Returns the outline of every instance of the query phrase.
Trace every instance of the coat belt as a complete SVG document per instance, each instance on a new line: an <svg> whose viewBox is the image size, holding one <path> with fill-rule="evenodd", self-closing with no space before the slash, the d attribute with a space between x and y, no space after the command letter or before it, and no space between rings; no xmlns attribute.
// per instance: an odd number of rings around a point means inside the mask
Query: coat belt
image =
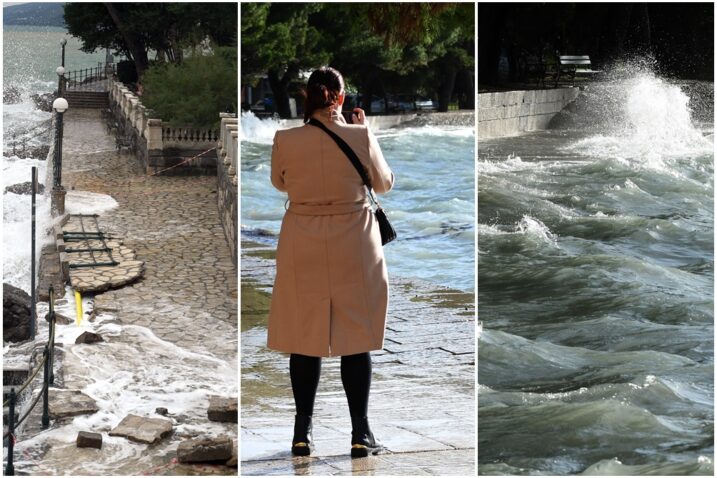
<svg viewBox="0 0 717 478"><path fill-rule="evenodd" d="M358 203L334 204L319 205L309 204L304 204L290 203L288 210L289 212L300 215L315 216L340 215L356 212L371 206L366 202L356 202Z"/></svg>

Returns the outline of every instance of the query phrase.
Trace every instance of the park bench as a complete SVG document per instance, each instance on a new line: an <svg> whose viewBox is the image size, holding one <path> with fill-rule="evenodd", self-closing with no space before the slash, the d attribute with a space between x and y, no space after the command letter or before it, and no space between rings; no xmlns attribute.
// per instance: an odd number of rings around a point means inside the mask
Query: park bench
<svg viewBox="0 0 717 478"><path fill-rule="evenodd" d="M571 82L571 85L574 86L576 77L581 76L590 77L601 72L597 70L592 70L590 57L587 55L559 55L559 63L557 66L557 73L555 83L556 88L560 82L567 78L567 81Z"/></svg>

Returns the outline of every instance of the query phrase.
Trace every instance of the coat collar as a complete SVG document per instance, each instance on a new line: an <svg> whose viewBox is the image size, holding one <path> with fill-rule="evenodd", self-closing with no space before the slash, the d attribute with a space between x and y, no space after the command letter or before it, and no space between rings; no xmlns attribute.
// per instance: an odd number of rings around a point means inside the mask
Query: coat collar
<svg viewBox="0 0 717 478"><path fill-rule="evenodd" d="M336 110L329 108L317 110L312 114L312 118L315 118L324 123L344 123L346 122L344 118L341 114L337 113Z"/></svg>

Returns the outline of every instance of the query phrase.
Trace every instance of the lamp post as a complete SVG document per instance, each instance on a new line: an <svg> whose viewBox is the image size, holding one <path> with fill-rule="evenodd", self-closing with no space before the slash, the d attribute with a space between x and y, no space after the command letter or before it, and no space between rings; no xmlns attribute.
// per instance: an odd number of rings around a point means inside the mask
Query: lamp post
<svg viewBox="0 0 717 478"><path fill-rule="evenodd" d="M60 41L62 49L61 66L64 67L65 65L65 47L67 43L67 40L64 38Z"/></svg>
<svg viewBox="0 0 717 478"><path fill-rule="evenodd" d="M61 47L61 66L57 68L56 72L58 75L58 97L62 97L64 93L64 79L65 67L64 69L65 63L65 47L68 41L64 38L60 41Z"/></svg>
<svg viewBox="0 0 717 478"><path fill-rule="evenodd" d="M64 87L63 89L64 81L64 76L65 70L63 66L61 66L56 69L56 72L58 76L58 98L63 96L64 92Z"/></svg>
<svg viewBox="0 0 717 478"><path fill-rule="evenodd" d="M68 108L68 103L64 98L60 97L53 101L53 109L56 113L55 145L53 171L53 187L51 195L51 208L53 216L63 215L65 211L65 196L66 192L61 183L62 161L63 118L64 113Z"/></svg>

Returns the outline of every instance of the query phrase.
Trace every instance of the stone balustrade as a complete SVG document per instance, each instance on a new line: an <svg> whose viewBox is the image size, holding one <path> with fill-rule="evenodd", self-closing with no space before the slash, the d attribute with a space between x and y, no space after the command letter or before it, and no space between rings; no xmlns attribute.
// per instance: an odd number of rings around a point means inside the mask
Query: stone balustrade
<svg viewBox="0 0 717 478"><path fill-rule="evenodd" d="M212 154L202 154L216 147L221 133L216 130L171 125L156 116L154 112L143 105L141 99L119 81L112 80L109 86L110 105L118 124L119 134L126 139L133 137L135 141L127 141L136 146L135 153L148 172L157 172L171 167L171 174L215 174L217 170L216 160Z"/></svg>
<svg viewBox="0 0 717 478"><path fill-rule="evenodd" d="M220 216L226 239L230 247L235 266L237 264L238 244L238 182L237 167L239 150L238 149L238 120L235 115L220 113L221 118L219 134L217 145L217 199Z"/></svg>

